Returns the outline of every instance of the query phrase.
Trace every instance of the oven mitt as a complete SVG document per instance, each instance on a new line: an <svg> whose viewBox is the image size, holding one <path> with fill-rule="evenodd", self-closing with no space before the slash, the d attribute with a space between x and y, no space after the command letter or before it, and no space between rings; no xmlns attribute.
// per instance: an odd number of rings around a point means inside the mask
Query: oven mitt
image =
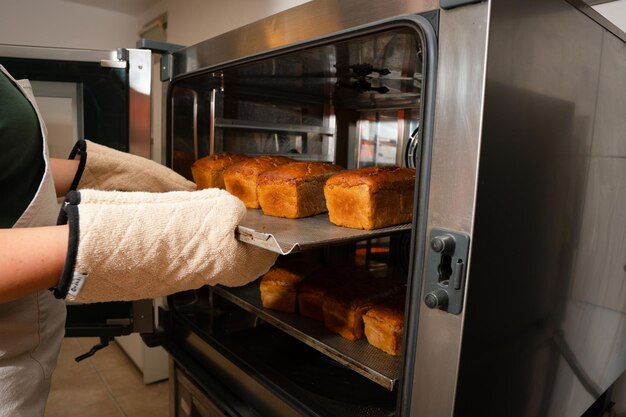
<svg viewBox="0 0 626 417"><path fill-rule="evenodd" d="M91 189L106 190L160 192L177 191L192 191L196 189L196 185L172 170L158 163L146 158L120 151L86 140L81 140L76 143L68 159L80 158L78 171L71 186L71 190L82 189Z"/></svg>
<svg viewBox="0 0 626 417"><path fill-rule="evenodd" d="M235 237L235 228L245 217L246 209L239 199L220 189L207 189L202 191L158 193L85 190L69 192L62 207L59 224L69 223L69 238L68 253L63 273L55 290L55 297L80 302L122 301L153 298L210 285L241 286L266 273L276 260L277 254L239 241Z"/></svg>

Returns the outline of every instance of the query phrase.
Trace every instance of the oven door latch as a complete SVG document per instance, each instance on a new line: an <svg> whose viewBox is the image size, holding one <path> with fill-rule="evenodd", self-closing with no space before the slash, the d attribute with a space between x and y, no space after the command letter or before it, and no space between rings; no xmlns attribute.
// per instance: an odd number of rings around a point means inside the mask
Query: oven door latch
<svg viewBox="0 0 626 417"><path fill-rule="evenodd" d="M440 309L452 314L460 314L462 310L469 249L469 234L439 228L435 228L431 230L426 269L426 278L424 286L424 302L428 308Z"/></svg>

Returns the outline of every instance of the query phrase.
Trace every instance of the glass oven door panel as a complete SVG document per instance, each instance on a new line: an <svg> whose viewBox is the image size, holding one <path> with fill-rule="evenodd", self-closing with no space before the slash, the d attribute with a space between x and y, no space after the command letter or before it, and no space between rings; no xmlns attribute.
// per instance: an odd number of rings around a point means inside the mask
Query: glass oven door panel
<svg viewBox="0 0 626 417"><path fill-rule="evenodd" d="M253 62L232 65L172 81L169 92L172 120L170 161L175 170L190 178L190 164L200 157L219 152L243 153L253 156L268 154L284 155L299 160L316 160L336 163L349 168L373 165L404 164L405 146L420 118L422 70L420 39L412 28L397 28L340 41L283 53Z"/></svg>

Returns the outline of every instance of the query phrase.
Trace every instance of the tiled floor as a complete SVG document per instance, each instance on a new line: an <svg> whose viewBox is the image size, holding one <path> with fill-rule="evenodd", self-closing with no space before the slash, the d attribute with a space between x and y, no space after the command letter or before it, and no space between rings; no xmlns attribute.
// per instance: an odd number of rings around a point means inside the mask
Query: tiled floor
<svg viewBox="0 0 626 417"><path fill-rule="evenodd" d="M74 362L75 357L86 352L99 341L95 338L66 338L63 343L56 371L53 375L51 392L48 401L45 417L64 417L87 416L94 417L167 417L169 412L168 403L168 381L163 381L148 385L144 384L140 372L115 342L98 352L93 356L78 363Z"/></svg>

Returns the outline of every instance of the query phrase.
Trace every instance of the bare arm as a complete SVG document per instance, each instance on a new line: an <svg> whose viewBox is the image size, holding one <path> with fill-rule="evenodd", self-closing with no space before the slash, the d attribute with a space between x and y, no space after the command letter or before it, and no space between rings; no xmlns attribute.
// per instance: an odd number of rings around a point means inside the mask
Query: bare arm
<svg viewBox="0 0 626 417"><path fill-rule="evenodd" d="M69 191L72 183L77 172L79 160L73 160L50 158L50 166L51 168L57 197L65 196Z"/></svg>
<svg viewBox="0 0 626 417"><path fill-rule="evenodd" d="M7 302L43 290L56 286L64 266L67 250L69 230L67 225L30 228L0 229L0 302Z"/></svg>

